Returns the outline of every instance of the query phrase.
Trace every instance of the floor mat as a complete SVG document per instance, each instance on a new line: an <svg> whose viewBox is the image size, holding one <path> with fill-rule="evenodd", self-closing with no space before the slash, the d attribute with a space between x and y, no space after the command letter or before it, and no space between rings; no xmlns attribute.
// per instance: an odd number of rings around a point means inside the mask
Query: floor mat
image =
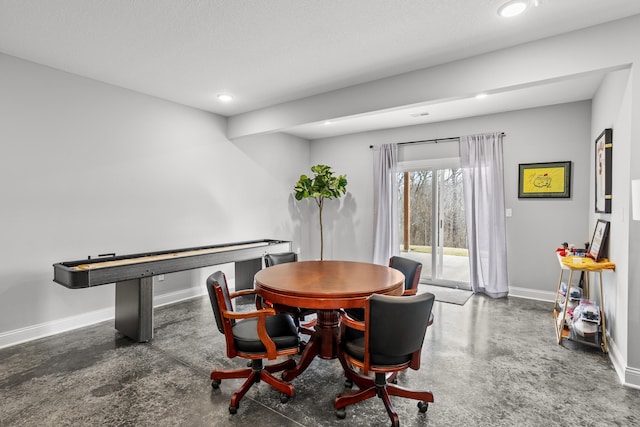
<svg viewBox="0 0 640 427"><path fill-rule="evenodd" d="M419 293L428 292L435 294L435 300L441 302L459 305L464 305L473 294L471 291L446 287L422 284L419 284Z"/></svg>

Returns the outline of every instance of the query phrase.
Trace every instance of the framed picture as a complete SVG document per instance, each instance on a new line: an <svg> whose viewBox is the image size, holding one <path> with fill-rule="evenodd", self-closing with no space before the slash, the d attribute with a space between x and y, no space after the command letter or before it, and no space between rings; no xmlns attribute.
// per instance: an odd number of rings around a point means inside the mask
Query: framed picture
<svg viewBox="0 0 640 427"><path fill-rule="evenodd" d="M596 262L605 257L607 248L607 242L609 231L609 221L599 219L596 224L594 232L588 251L588 256L596 261Z"/></svg>
<svg viewBox="0 0 640 427"><path fill-rule="evenodd" d="M571 186L571 161L565 161L563 162L537 163L519 164L519 175L518 198L569 198Z"/></svg>
<svg viewBox="0 0 640 427"><path fill-rule="evenodd" d="M612 185L612 128L607 128L599 135L595 142L595 212L600 213L611 213Z"/></svg>

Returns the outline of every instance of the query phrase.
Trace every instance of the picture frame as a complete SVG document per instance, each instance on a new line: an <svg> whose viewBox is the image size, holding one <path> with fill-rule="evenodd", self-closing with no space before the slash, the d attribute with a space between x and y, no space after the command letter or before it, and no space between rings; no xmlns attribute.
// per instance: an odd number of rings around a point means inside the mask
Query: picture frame
<svg viewBox="0 0 640 427"><path fill-rule="evenodd" d="M611 213L612 191L612 128L607 128L595 139L595 213Z"/></svg>
<svg viewBox="0 0 640 427"><path fill-rule="evenodd" d="M587 256L593 259L597 262L604 258L606 254L607 250L607 246L609 230L610 225L609 221L598 219L595 227L593 236L588 249Z"/></svg>
<svg viewBox="0 0 640 427"><path fill-rule="evenodd" d="M519 164L519 173L518 198L570 198L571 194L571 161L563 161L561 162L535 163L529 163Z"/></svg>

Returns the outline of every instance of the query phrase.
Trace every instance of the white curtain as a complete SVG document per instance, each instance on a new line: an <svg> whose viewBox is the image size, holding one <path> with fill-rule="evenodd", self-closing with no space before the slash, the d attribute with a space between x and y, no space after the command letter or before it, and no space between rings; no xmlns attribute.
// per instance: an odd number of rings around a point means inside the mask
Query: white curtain
<svg viewBox="0 0 640 427"><path fill-rule="evenodd" d="M482 293L495 298L507 296L508 286L504 192L502 133L490 133L460 137L460 154L463 173L463 183L471 275L470 279L473 292Z"/></svg>
<svg viewBox="0 0 640 427"><path fill-rule="evenodd" d="M386 144L373 147L374 153L374 242L373 264L388 265L390 256L399 255L398 224L398 198L396 184L397 160L397 144Z"/></svg>

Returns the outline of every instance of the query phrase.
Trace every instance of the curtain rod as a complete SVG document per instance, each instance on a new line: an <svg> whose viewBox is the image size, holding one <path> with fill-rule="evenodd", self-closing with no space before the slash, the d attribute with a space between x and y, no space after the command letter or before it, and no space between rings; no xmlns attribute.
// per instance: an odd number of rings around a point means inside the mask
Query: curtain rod
<svg viewBox="0 0 640 427"><path fill-rule="evenodd" d="M398 145L419 144L434 143L452 141L458 140L458 142L460 138L459 136L457 137L452 137L440 138L432 139L420 140L410 141L400 142L396 144ZM499 133L504 136L506 134L503 132ZM371 144L369 148L375 147Z"/></svg>

